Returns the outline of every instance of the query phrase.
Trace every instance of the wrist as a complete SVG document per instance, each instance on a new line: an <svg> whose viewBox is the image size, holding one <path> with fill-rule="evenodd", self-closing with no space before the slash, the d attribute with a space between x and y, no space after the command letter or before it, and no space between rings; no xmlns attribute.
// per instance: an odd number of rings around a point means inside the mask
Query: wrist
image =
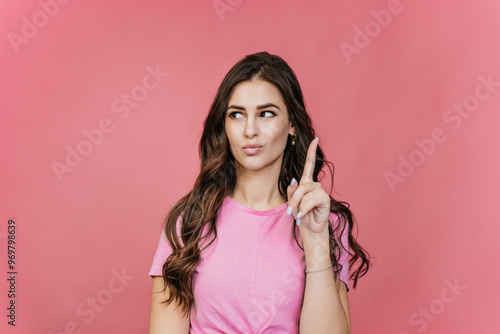
<svg viewBox="0 0 500 334"><path fill-rule="evenodd" d="M319 244L328 244L329 246L329 242L330 238L328 229L327 227L321 232L312 232L306 228L301 229L301 235L305 248L306 244L310 245L321 243Z"/></svg>
<svg viewBox="0 0 500 334"><path fill-rule="evenodd" d="M329 234L327 229L325 232L319 233L304 233L302 236L302 241L303 241L306 264L306 270L311 271L321 270L326 268L331 265L330 252L330 239Z"/></svg>

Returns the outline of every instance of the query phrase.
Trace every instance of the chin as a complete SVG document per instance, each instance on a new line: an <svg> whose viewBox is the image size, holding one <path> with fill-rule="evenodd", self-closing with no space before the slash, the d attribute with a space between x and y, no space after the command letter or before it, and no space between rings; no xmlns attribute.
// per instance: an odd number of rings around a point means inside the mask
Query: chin
<svg viewBox="0 0 500 334"><path fill-rule="evenodd" d="M240 157L242 158L238 160L240 167L240 168L249 170L254 171L256 171L264 168L268 166L272 165L272 161L266 160L265 160L261 157L257 158L257 157L248 156L246 157Z"/></svg>
<svg viewBox="0 0 500 334"><path fill-rule="evenodd" d="M240 168L255 171L261 169L265 166L264 165L255 163L253 164L246 163L244 164L240 164Z"/></svg>

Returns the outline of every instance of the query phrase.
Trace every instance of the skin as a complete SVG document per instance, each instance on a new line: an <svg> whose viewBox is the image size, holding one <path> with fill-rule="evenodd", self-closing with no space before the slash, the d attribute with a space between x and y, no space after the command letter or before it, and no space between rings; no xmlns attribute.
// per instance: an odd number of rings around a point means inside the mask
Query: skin
<svg viewBox="0 0 500 334"><path fill-rule="evenodd" d="M229 100L225 123L225 128L231 150L236 162L237 183L232 198L241 203L257 210L264 210L276 207L287 201L280 195L277 187L280 168L288 136L296 133L289 119L288 112L279 89L268 81L258 80L244 81L235 86ZM250 143L257 143L264 146L257 155L249 155L242 150L243 146ZM268 107L260 108L267 105Z"/></svg>
<svg viewBox="0 0 500 334"><path fill-rule="evenodd" d="M295 216L303 242L307 269L311 271L320 270L322 271L307 274L304 300L301 312L300 323L300 333L350 333L350 317L349 302L345 283L334 277L332 270L322 270L330 266L330 248L328 227L330 210L330 197L324 190L319 182L313 182L313 176L317 147L320 139L316 137L309 146L303 174L299 183L295 182L293 186L288 186L287 193L289 200L289 212Z"/></svg>

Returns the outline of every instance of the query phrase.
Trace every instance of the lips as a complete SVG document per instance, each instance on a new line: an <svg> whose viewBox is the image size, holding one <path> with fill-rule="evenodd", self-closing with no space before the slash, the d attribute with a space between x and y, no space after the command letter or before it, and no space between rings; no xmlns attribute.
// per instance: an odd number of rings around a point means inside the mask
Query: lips
<svg viewBox="0 0 500 334"><path fill-rule="evenodd" d="M262 145L258 144L248 144L244 146L243 149L244 152L249 155L254 155L261 151L262 147Z"/></svg>
<svg viewBox="0 0 500 334"><path fill-rule="evenodd" d="M246 144L243 148L243 149L250 148L260 148L263 146L259 144L254 143L256 144Z"/></svg>
<svg viewBox="0 0 500 334"><path fill-rule="evenodd" d="M243 151L249 155L254 155L260 152L262 148L263 147L258 147L260 148L244 148Z"/></svg>

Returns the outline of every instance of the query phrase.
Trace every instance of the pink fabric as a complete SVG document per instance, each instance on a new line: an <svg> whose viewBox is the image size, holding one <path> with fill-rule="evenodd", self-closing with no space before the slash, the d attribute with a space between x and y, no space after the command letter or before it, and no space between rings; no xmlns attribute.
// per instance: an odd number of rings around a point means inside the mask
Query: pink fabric
<svg viewBox="0 0 500 334"><path fill-rule="evenodd" d="M304 291L304 267L303 252L298 246L292 234L292 227L297 228L297 240L302 245L300 232L294 222L293 217L286 214L287 203L273 209L260 211L249 208L227 196L220 210L217 222L217 239L204 251L193 278L193 284L195 300L191 310L191 334L206 333L298 333L298 326ZM163 231L149 274L151 276L161 276L163 263L171 252ZM348 274L348 254L343 251L340 262L344 266L339 278L349 287ZM347 227L341 237L344 245L348 250ZM337 224L339 219L332 213L329 220ZM180 230L180 219L177 219L178 232Z"/></svg>

